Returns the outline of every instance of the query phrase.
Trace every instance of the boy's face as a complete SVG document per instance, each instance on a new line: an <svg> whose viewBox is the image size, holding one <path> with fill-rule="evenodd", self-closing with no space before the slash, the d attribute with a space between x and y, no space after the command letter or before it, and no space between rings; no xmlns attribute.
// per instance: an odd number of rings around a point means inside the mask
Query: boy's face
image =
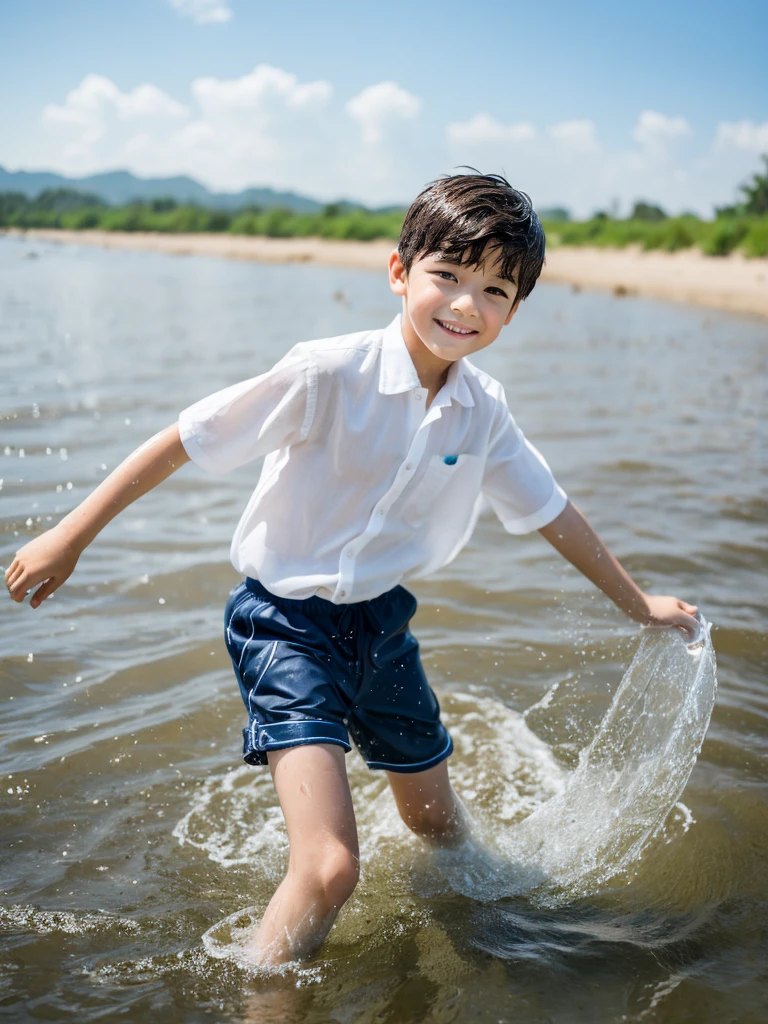
<svg viewBox="0 0 768 1024"><path fill-rule="evenodd" d="M510 323L519 303L515 301L516 283L501 279L498 257L491 250L481 266L475 267L448 262L437 255L427 255L415 261L407 275L396 249L389 259L390 286L393 292L404 297L403 333L408 346L421 344L434 356L443 361L452 362L488 346L497 338L503 326Z"/></svg>

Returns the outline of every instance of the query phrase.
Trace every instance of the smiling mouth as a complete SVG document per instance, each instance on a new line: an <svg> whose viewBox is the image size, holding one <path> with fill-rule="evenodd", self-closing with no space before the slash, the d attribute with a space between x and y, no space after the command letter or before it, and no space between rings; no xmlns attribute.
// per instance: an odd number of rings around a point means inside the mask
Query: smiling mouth
<svg viewBox="0 0 768 1024"><path fill-rule="evenodd" d="M453 335L466 337L480 333L477 331L472 329L460 327L456 325L436 319L433 321L444 330Z"/></svg>

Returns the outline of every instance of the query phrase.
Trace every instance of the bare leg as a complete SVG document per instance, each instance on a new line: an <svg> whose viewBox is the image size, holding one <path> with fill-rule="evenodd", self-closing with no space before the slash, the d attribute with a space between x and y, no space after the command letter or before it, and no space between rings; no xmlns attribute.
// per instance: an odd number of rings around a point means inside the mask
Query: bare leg
<svg viewBox="0 0 768 1024"><path fill-rule="evenodd" d="M245 954L251 962L264 966L274 965L310 955L322 944L341 907L354 890L359 874L359 854L356 825L342 747L331 744L308 744L267 753L268 761L288 831L290 854L288 871L269 904L255 936L245 947Z"/></svg>
<svg viewBox="0 0 768 1024"><path fill-rule="evenodd" d="M424 839L438 846L449 847L457 846L469 836L469 822L467 813L450 784L446 759L430 769L416 773L386 773L400 814L406 825Z"/></svg>

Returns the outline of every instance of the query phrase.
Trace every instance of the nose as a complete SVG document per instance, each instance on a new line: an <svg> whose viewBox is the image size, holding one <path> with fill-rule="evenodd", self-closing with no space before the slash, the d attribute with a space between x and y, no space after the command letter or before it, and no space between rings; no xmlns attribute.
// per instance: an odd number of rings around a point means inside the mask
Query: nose
<svg viewBox="0 0 768 1024"><path fill-rule="evenodd" d="M471 316L476 317L479 315L473 294L469 290L455 296L451 304L451 311L466 316Z"/></svg>

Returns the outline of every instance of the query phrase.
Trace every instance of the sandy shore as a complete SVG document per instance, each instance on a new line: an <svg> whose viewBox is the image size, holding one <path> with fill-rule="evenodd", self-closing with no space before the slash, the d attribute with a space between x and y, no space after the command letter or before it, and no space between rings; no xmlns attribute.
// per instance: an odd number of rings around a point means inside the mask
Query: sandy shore
<svg viewBox="0 0 768 1024"><path fill-rule="evenodd" d="M619 249L599 249L561 247L549 250L542 280L586 288L608 289L619 295L640 295L700 305L735 312L756 314L768 317L768 259L747 259L737 254L722 258L705 256L697 250L685 250L677 253L643 252L635 248ZM182 255L202 255L273 263L296 262L314 262L326 265L383 270L393 246L390 242L335 241L317 238L279 239L245 236L201 234L175 235L34 229L26 232L26 237L53 242Z"/></svg>

